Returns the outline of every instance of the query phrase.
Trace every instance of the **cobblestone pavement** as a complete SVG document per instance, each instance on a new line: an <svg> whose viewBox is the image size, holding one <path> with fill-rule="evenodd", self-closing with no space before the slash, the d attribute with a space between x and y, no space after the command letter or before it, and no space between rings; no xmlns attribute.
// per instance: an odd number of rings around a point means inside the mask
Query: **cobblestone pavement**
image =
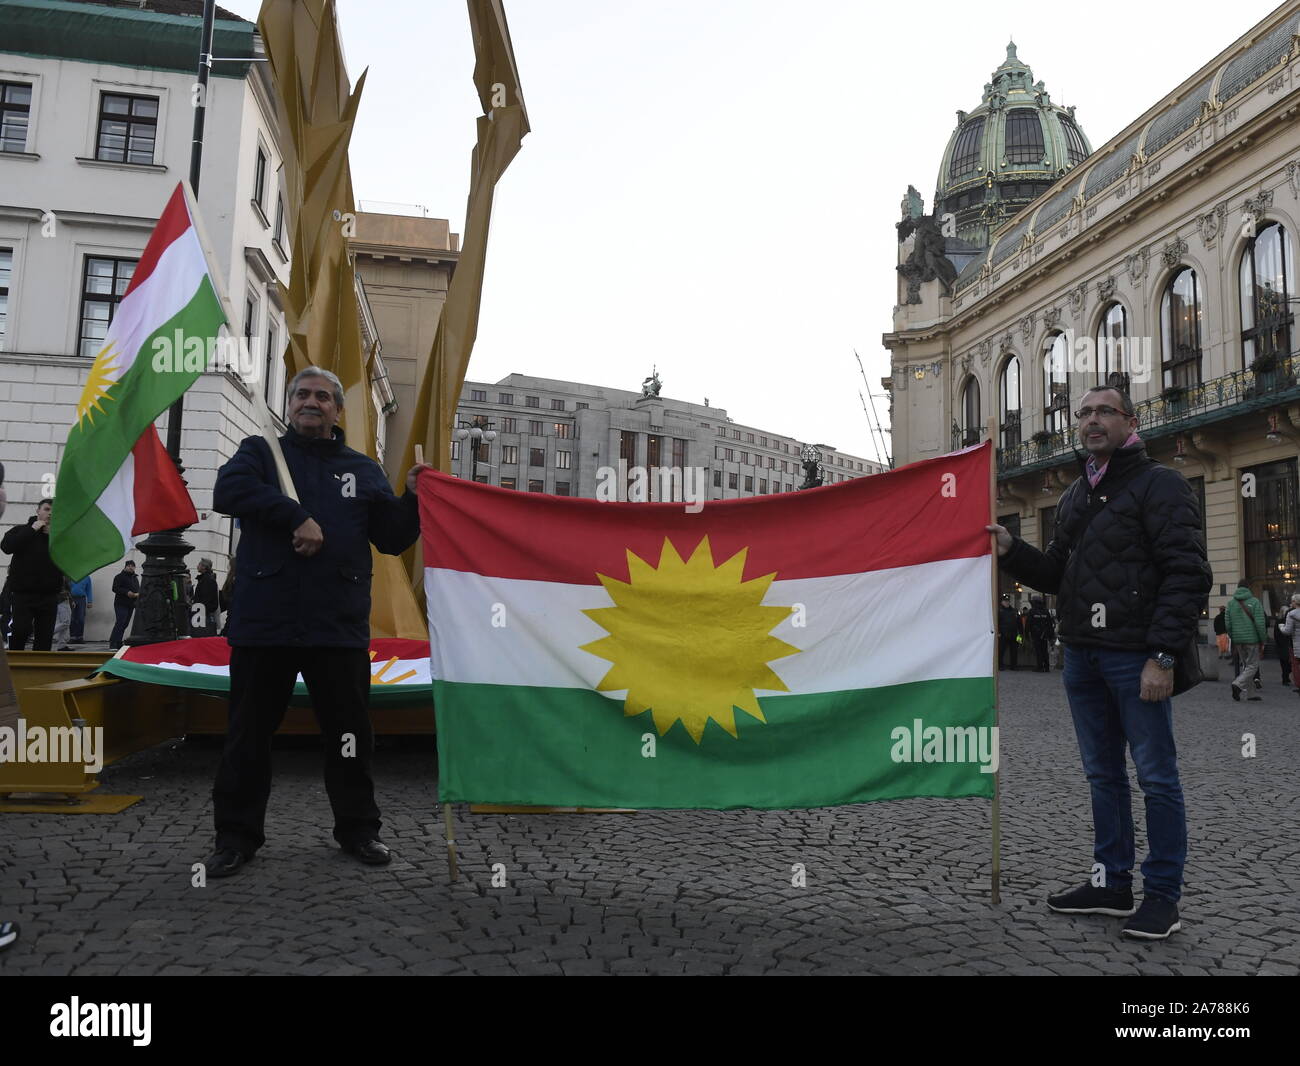
<svg viewBox="0 0 1300 1066"><path fill-rule="evenodd" d="M145 799L118 816L0 814L0 917L19 919L24 936L0 958L0 974L394 973L555 974L652 973L733 974L1300 974L1300 908L1293 880L1300 848L1299 698L1281 688L1270 662L1264 702L1233 703L1225 681L1206 683L1174 703L1191 844L1181 932L1164 943L1141 944L1120 937L1121 918L1053 916L1042 903L1045 892L1085 880L1091 863L1089 802L1058 674L1002 673L1002 903L989 904L990 804L979 800L911 800L794 812L648 812L633 814L476 815L457 809L462 880L449 887L434 792L435 753L429 741L382 740L377 766L386 837L398 856L388 868L361 867L334 847L318 752L290 746L278 752L266 846L239 877L191 888L191 866L211 851L209 791L219 749L176 741L132 757L104 772L104 792L144 794ZM1240 754L1246 731L1258 738L1256 758ZM806 888L791 884L796 863L806 867ZM493 887L493 865L501 863L507 884Z"/></svg>

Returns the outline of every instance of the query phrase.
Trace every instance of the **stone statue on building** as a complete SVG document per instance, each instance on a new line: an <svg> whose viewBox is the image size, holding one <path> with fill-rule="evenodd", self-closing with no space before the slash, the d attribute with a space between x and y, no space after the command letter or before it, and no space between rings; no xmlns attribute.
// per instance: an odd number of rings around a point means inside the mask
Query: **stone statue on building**
<svg viewBox="0 0 1300 1066"><path fill-rule="evenodd" d="M920 304L920 284L938 279L946 292L950 292L958 272L946 254L946 239L932 215L923 215L913 220L905 218L899 225L900 241L914 232L916 239L911 252L906 261L898 265L897 270L908 281L907 304Z"/></svg>
<svg viewBox="0 0 1300 1066"><path fill-rule="evenodd" d="M822 454L814 445L804 445L800 452L804 474L804 482L799 486L800 490L821 486L824 481L824 469L821 463Z"/></svg>
<svg viewBox="0 0 1300 1066"><path fill-rule="evenodd" d="M642 389L642 398L658 397L662 386L662 382L657 373L657 366L652 371L652 375L643 380Z"/></svg>

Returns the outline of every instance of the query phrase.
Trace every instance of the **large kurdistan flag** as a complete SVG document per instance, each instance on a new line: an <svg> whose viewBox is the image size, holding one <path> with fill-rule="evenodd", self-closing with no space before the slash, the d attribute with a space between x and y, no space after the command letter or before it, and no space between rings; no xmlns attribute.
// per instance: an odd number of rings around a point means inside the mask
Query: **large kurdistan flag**
<svg viewBox="0 0 1300 1066"><path fill-rule="evenodd" d="M995 744L989 496L990 447L986 444L902 469L804 492L708 503L696 514L677 503L615 503L504 490L429 472L421 477L420 500L442 800L495 803L650 808L813 807L913 796L993 796L993 763L975 754Z"/></svg>
<svg viewBox="0 0 1300 1066"><path fill-rule="evenodd" d="M123 557L136 535L197 523L198 517L179 474L162 445L152 422L192 385L207 365L210 347L225 319L191 215L184 185L177 184L139 260L91 368L59 467L50 535L50 554L63 572L76 580Z"/></svg>

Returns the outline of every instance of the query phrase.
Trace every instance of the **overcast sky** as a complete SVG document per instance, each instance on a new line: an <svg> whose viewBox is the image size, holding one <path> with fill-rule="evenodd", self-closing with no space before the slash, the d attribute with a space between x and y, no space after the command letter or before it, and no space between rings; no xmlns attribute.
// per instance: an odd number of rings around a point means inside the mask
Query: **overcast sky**
<svg viewBox="0 0 1300 1066"><path fill-rule="evenodd" d="M1262 0L1184 0L1175 10L1153 0L1097 0L1083 7L1054 5L998 16L968 0L892 5L848 0L504 0L533 131L497 189L479 336L469 377L490 382L514 371L634 390L657 363L666 396L724 407L735 420L874 458L877 453L858 395L865 388L852 352L859 350L876 394L889 363L879 337L891 328L900 199L911 182L931 205L939 161L960 109L974 110L1009 38L1057 103L1071 105L1096 149L1276 7ZM477 108L466 6L459 0L340 0L340 20L350 73L370 68L352 146L351 163L357 199L418 204L462 229ZM222 0L222 5L255 20L259 0Z"/></svg>

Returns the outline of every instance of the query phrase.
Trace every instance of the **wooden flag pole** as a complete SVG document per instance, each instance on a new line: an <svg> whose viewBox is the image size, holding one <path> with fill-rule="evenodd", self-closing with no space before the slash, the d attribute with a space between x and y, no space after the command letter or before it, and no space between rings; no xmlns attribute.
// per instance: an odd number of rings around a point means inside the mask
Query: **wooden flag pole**
<svg viewBox="0 0 1300 1066"><path fill-rule="evenodd" d="M998 618L999 602L998 579L999 572L997 534L991 532L991 596L994 639L992 664L994 728L999 727L999 646ZM992 848L991 879L991 904L1000 904L1000 754L999 767L993 774L993 796L991 808ZM996 417L989 417L986 423L986 440L992 445L989 460L989 502L990 524L997 524L996 450L998 423Z"/></svg>
<svg viewBox="0 0 1300 1066"><path fill-rule="evenodd" d="M443 800L442 805L443 810L449 879L449 883L455 883L458 878L458 868L452 806L451 801ZM423 445L417 443L414 447L414 456L416 464L425 464ZM438 743L442 744L442 738L438 738Z"/></svg>

